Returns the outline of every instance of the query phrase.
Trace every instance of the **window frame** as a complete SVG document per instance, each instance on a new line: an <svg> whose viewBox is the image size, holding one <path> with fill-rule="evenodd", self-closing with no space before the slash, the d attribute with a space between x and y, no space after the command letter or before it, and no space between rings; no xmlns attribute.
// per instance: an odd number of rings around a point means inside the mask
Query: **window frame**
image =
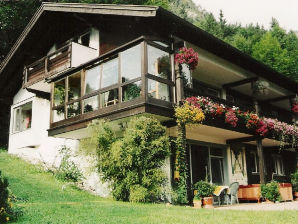
<svg viewBox="0 0 298 224"><path fill-rule="evenodd" d="M273 170L273 174L276 176L285 176L285 172L283 158L281 155L272 155L274 165Z"/></svg>
<svg viewBox="0 0 298 224"><path fill-rule="evenodd" d="M33 115L32 117L33 111L33 100L29 100L31 101L28 101L20 105L13 107L12 110L13 117L12 118L13 122L11 123L13 124L11 130L11 134L14 134L24 132L29 130L32 129L32 123ZM26 105L28 104L31 104L31 112L30 127L23 130L16 130L16 123L17 119L16 112L18 109L21 109L20 111L20 115L22 113L22 108Z"/></svg>

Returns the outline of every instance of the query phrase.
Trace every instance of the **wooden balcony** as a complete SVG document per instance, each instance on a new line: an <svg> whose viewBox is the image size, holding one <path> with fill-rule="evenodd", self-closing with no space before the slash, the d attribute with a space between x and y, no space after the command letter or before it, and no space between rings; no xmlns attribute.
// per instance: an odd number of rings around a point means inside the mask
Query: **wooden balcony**
<svg viewBox="0 0 298 224"><path fill-rule="evenodd" d="M24 67L24 86L25 88L52 76L56 74L64 71L70 68L75 67L92 59L98 57L98 50L73 42L67 42L64 46L52 53L36 61L31 64Z"/></svg>
<svg viewBox="0 0 298 224"><path fill-rule="evenodd" d="M68 43L68 44L54 52L38 60L27 66L25 66L24 71L24 87L27 87L33 84L51 76L56 73L60 72L66 69L71 67L71 43Z"/></svg>

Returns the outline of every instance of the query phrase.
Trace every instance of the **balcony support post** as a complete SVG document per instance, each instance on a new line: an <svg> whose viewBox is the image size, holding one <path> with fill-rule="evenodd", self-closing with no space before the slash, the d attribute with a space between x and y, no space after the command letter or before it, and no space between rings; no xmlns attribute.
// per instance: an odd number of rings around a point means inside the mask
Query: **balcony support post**
<svg viewBox="0 0 298 224"><path fill-rule="evenodd" d="M263 149L262 140L263 139L259 138L256 140L257 148L257 152L259 160L259 168L260 184L265 184L265 171L264 160ZM253 101L254 101L254 105L256 112L256 113L259 117L260 112L260 108L258 102L256 98L254 98Z"/></svg>

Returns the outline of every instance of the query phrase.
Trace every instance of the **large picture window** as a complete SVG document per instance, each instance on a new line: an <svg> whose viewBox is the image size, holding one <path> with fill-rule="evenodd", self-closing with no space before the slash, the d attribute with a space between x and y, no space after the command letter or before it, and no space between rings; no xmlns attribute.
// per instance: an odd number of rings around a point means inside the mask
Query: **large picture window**
<svg viewBox="0 0 298 224"><path fill-rule="evenodd" d="M13 110L14 115L13 132L19 132L24 131L31 128L32 116L32 102L30 102L18 107Z"/></svg>
<svg viewBox="0 0 298 224"><path fill-rule="evenodd" d="M108 107L121 108L117 105L121 103L132 105L134 100L150 100L151 103L162 103L163 106L171 106L172 87L175 85L171 78L170 47L162 42L138 38L135 43L129 43L118 49L107 53L97 60L78 71L77 69L73 74L69 74L61 80L55 81L52 92L52 111L51 122L58 122L70 118L89 113L90 114L85 116L93 116L91 112L96 111ZM102 112L110 111L106 109Z"/></svg>

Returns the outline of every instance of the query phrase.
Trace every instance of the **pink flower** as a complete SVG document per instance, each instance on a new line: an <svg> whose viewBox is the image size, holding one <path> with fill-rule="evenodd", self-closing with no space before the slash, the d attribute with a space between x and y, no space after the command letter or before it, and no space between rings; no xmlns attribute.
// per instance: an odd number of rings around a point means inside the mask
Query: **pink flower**
<svg viewBox="0 0 298 224"><path fill-rule="evenodd" d="M179 64L186 64L189 68L190 70L194 70L198 64L198 53L196 53L192 48L188 48L182 47L184 48L180 48L178 53L175 56L175 62Z"/></svg>
<svg viewBox="0 0 298 224"><path fill-rule="evenodd" d="M237 125L238 119L234 111L235 110L229 109L225 114L225 122L230 124L234 127L238 126Z"/></svg>
<svg viewBox="0 0 298 224"><path fill-rule="evenodd" d="M294 103L292 106L292 110L294 113L298 113L298 103Z"/></svg>

